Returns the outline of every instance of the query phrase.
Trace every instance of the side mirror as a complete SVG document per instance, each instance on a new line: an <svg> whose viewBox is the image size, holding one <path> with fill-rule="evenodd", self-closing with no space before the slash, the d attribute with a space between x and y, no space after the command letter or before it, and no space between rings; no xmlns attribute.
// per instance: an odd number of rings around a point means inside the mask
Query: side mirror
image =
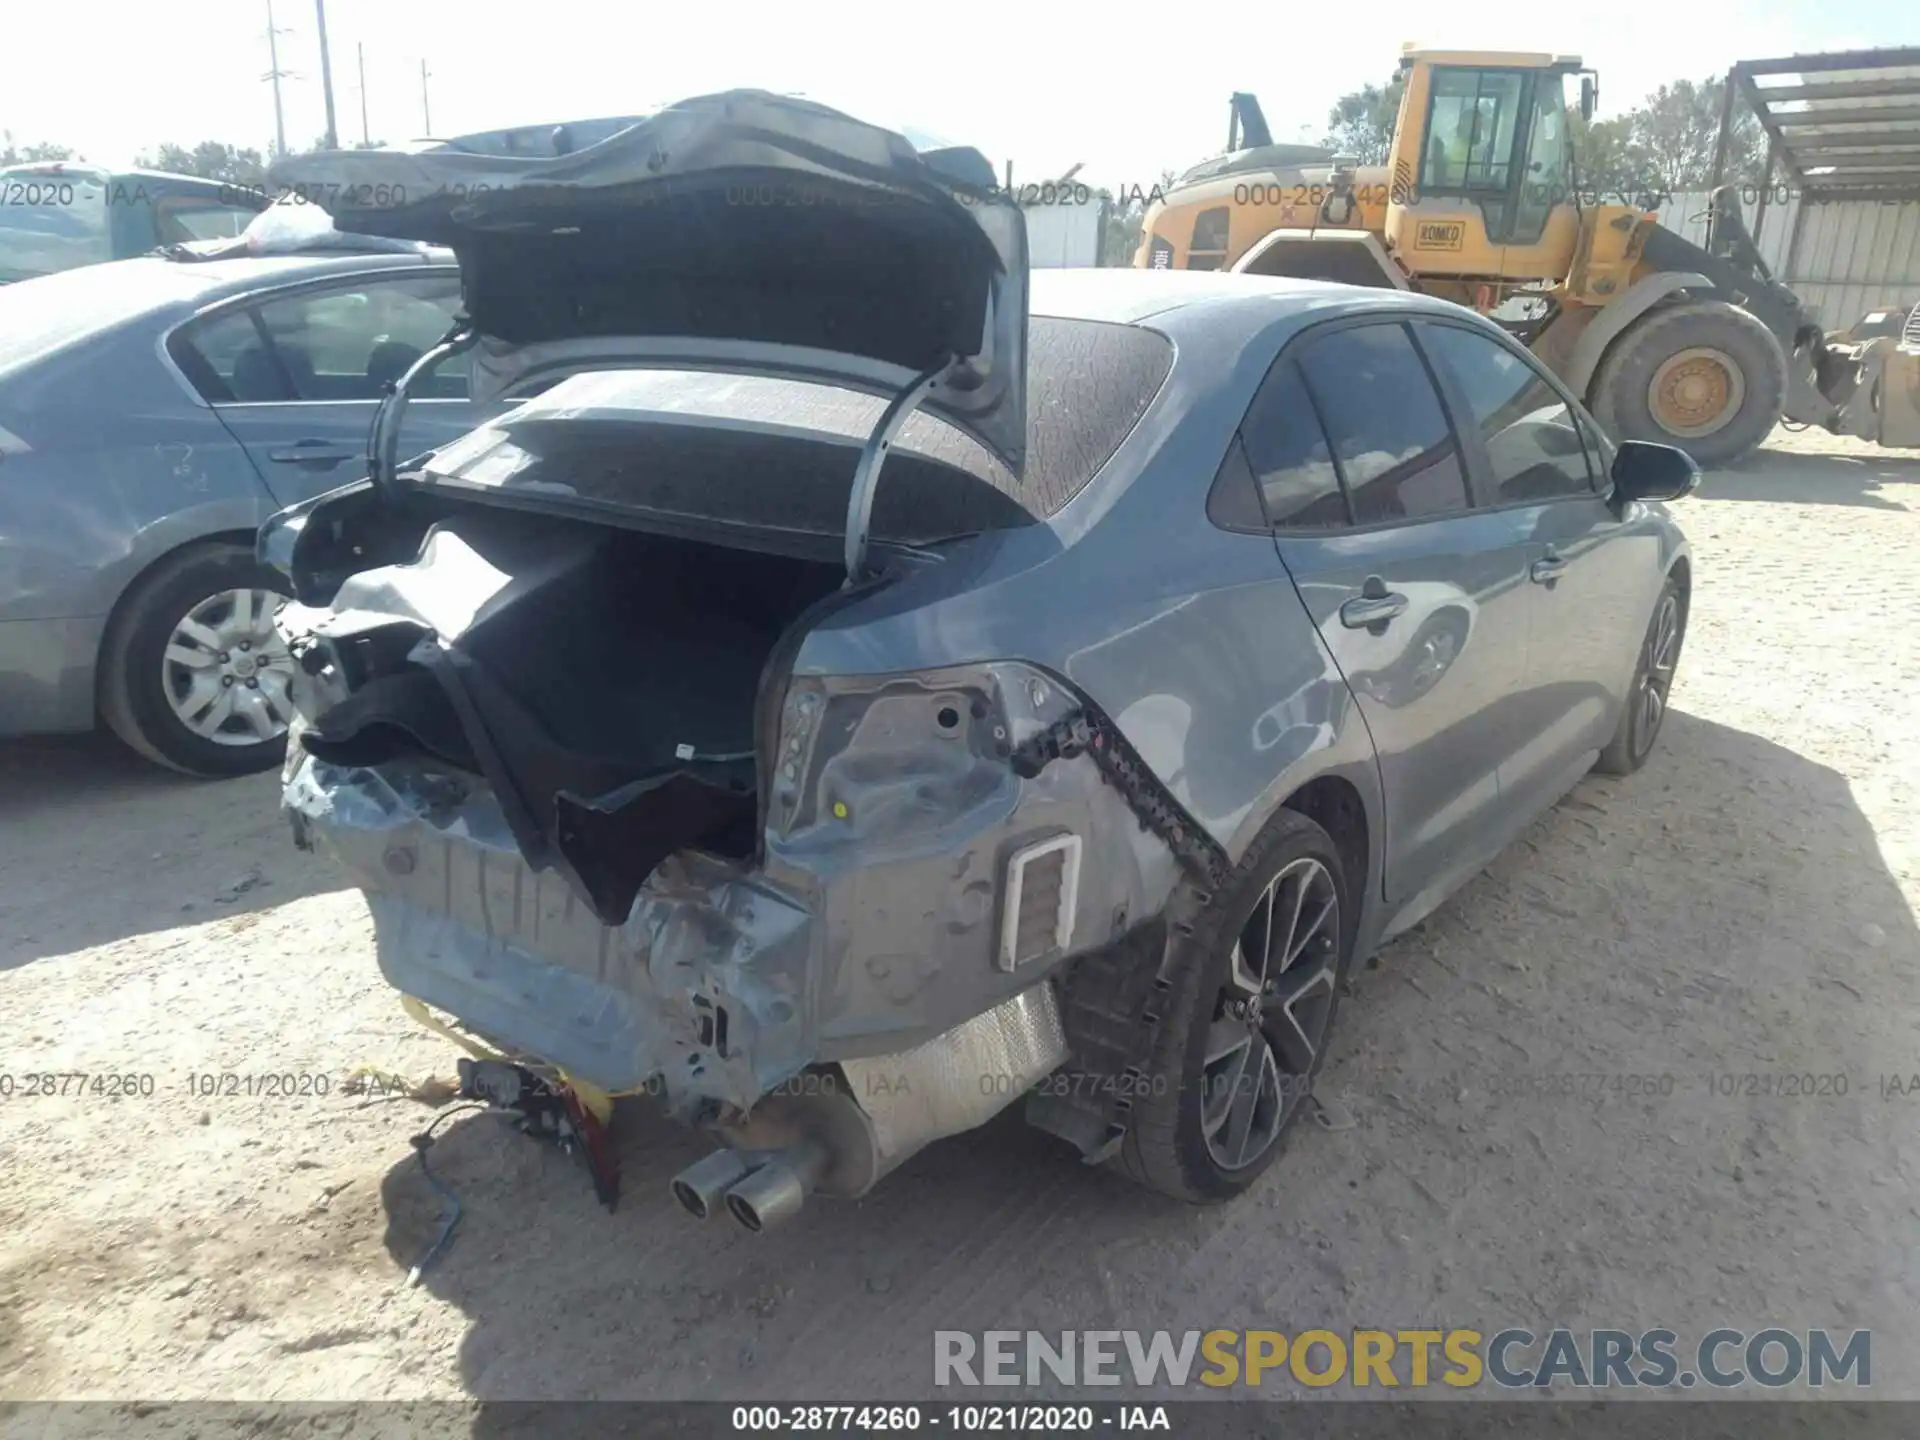
<svg viewBox="0 0 1920 1440"><path fill-rule="evenodd" d="M1597 87L1593 75L1583 74L1580 81L1580 111L1584 122L1591 122L1597 106Z"/></svg>
<svg viewBox="0 0 1920 1440"><path fill-rule="evenodd" d="M1700 469L1690 456L1676 447L1646 441L1622 440L1617 446L1610 473L1613 484L1612 498L1616 504L1623 505L1636 501L1673 501L1689 495L1698 487L1701 477Z"/></svg>

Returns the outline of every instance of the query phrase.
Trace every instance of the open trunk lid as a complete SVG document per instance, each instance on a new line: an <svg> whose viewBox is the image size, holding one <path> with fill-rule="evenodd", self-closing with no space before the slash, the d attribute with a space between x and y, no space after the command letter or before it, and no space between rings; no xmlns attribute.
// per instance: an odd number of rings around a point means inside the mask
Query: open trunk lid
<svg viewBox="0 0 1920 1440"><path fill-rule="evenodd" d="M662 367L720 370L814 381L902 399L902 409L925 408L973 437L1018 476L1025 465L1028 258L1020 210L994 198L992 167L971 148L918 152L904 137L813 103L757 91L733 91L685 101L563 154L488 153L458 141L288 157L274 166L273 179L327 209L339 229L449 246L461 262L474 398L483 404L543 379L581 370Z"/></svg>

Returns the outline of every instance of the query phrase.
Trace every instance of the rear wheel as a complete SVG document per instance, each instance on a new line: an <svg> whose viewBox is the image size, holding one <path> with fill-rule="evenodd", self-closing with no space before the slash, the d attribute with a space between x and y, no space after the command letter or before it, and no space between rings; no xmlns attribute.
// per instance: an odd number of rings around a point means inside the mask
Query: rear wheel
<svg viewBox="0 0 1920 1440"><path fill-rule="evenodd" d="M1264 831L1232 876L1177 940L1175 1000L1165 1019L1150 1076L1161 1083L1139 1104L1115 1163L1129 1178L1169 1196L1194 1202L1224 1201L1248 1189L1282 1153L1326 1054L1355 917L1336 846L1321 827L1303 815L1283 809Z"/></svg>
<svg viewBox="0 0 1920 1440"><path fill-rule="evenodd" d="M1786 361L1772 334L1752 314L1723 302L1706 300L1656 310L1636 322L1613 345L1592 387L1595 416L1619 438L1654 441L1682 448L1701 466L1724 465L1742 458L1763 442L1780 418L1786 387Z"/></svg>
<svg viewBox="0 0 1920 1440"><path fill-rule="evenodd" d="M274 613L285 597L283 580L257 563L246 547L226 542L210 542L185 548L155 565L127 596L108 633L101 659L100 700L103 719L125 743L154 762L200 777L230 777L269 769L281 763L292 706L289 689L293 662L272 624Z"/></svg>

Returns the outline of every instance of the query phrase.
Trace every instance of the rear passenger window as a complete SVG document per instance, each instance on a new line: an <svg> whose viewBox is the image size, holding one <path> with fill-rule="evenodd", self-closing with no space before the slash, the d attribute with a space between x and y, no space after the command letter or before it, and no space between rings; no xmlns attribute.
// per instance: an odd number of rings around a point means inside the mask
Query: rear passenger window
<svg viewBox="0 0 1920 1440"><path fill-rule="evenodd" d="M1339 330L1313 340L1302 353L1299 364L1329 438L1352 504L1355 523L1361 526L1464 512L1469 504L1458 448L1425 365L1402 324L1382 323Z"/></svg>
<svg viewBox="0 0 1920 1440"><path fill-rule="evenodd" d="M1270 524L1281 529L1324 529L1346 527L1350 517L1327 441L1294 361L1283 358L1269 374L1242 424L1241 435Z"/></svg>
<svg viewBox="0 0 1920 1440"><path fill-rule="evenodd" d="M1520 504L1594 495L1585 444L1569 407L1527 361L1490 338L1453 325L1422 324L1421 337L1438 363L1448 370L1464 394L1490 460L1494 504Z"/></svg>
<svg viewBox="0 0 1920 1440"><path fill-rule="evenodd" d="M177 363L203 397L211 403L274 403L294 398L286 375L265 352L249 311L233 310L188 328L174 336L170 348Z"/></svg>
<svg viewBox="0 0 1920 1440"><path fill-rule="evenodd" d="M256 311L272 343L272 359L284 370L298 399L305 401L375 401L449 331L460 298L459 281L453 277L409 277L405 279L378 278L347 289L299 293L263 302ZM465 398L465 357L455 357L413 389L414 398Z"/></svg>

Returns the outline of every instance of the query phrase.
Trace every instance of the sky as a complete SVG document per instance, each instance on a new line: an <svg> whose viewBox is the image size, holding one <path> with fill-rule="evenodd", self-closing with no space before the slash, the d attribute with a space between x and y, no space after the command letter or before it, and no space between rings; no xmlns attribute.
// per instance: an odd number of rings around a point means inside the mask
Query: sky
<svg viewBox="0 0 1920 1440"><path fill-rule="evenodd" d="M325 10L341 143L362 137L357 47L365 47L367 125L376 141L426 134L420 70L425 59L432 134L444 135L598 115L644 113L673 100L741 86L802 95L877 124L979 149L1018 182L1055 177L1078 163L1082 180L1123 190L1220 152L1225 142L1231 92L1256 92L1277 140L1317 141L1338 95L1391 77L1401 44L1575 53L1601 72L1601 116L1630 108L1660 83L1721 73L1735 59L1916 42L1913 0L1751 0L1745 4L1591 8L1491 0L1454 10L1412 0L1190 8L1019 4L998 0L935 7L892 0L666 5L636 0L548 0L514 6L495 0L328 0ZM0 90L0 125L18 145L55 140L109 166L157 145L214 139L265 150L275 132L267 36L269 0L121 0L7 0L8 78ZM308 145L325 131L314 0L272 0L289 143Z"/></svg>

